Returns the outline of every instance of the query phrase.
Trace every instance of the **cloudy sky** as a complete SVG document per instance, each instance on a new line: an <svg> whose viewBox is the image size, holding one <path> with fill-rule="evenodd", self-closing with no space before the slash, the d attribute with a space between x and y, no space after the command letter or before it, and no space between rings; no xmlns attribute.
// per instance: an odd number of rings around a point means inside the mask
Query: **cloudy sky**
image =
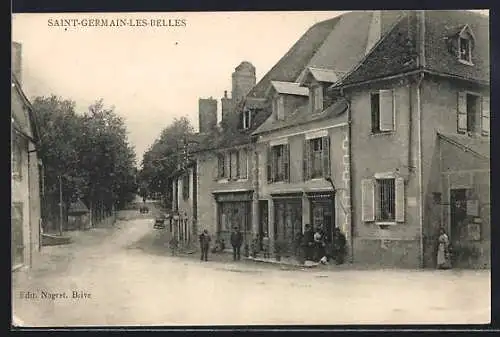
<svg viewBox="0 0 500 337"><path fill-rule="evenodd" d="M161 132L175 117L186 116L198 127L198 98L211 96L220 100L225 90L231 91L231 73L243 59L255 64L258 81L312 24L336 16L343 12L262 12L226 13L211 13L71 14L13 14L13 40L23 44L22 77L24 89L29 97L53 94L76 101L78 110L83 112L96 99L103 98L106 105L114 105L117 112L125 118L129 133L129 140L135 147L139 164L144 152ZM143 23L147 20L148 26L137 26L106 27L89 25L90 19L108 19L108 25L114 20L138 20ZM151 27L151 19L164 19L163 24L169 19L185 19L186 26L175 27ZM79 19L77 26L61 26L61 20Z"/></svg>

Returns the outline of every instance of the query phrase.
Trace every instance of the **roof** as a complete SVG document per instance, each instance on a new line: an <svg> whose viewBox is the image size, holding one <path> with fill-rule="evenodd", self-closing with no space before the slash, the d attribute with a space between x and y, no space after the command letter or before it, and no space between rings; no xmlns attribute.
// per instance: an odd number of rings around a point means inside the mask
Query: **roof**
<svg viewBox="0 0 500 337"><path fill-rule="evenodd" d="M438 132L438 136L451 144L466 150L474 153L486 159L490 159L490 141L488 138L480 137L472 137L464 135L452 134L447 134Z"/></svg>
<svg viewBox="0 0 500 337"><path fill-rule="evenodd" d="M322 69L311 67L307 67L305 72L302 73L298 80L301 85L305 85L308 81L308 77L311 76L317 81L319 82L334 83L338 81L344 74L344 72L337 71L328 69Z"/></svg>
<svg viewBox="0 0 500 337"><path fill-rule="evenodd" d="M312 122L328 119L332 120L333 123L347 123L347 114L343 113L348 109L348 102L343 98L341 98L320 113L311 114L308 103L298 108L284 120L279 120L269 119L258 128L253 134L258 135L293 126L301 125Z"/></svg>
<svg viewBox="0 0 500 337"><path fill-rule="evenodd" d="M271 87L267 90L269 91L272 87L277 93L282 94L294 95L303 96L308 96L309 92L308 88L302 87L297 83L287 82L275 81L271 81Z"/></svg>
<svg viewBox="0 0 500 337"><path fill-rule="evenodd" d="M89 211L89 210L82 200L79 199L75 202L71 203L69 208L68 211L69 214L75 214L88 213Z"/></svg>
<svg viewBox="0 0 500 337"><path fill-rule="evenodd" d="M417 46L419 27L419 18L415 10L405 14L356 67L339 82L333 86L338 87L356 84L366 81L404 73L414 70L422 70L445 75L449 75L479 82L489 82L489 19L484 15L465 10L431 10L427 11L420 11L424 17L424 43L423 58L419 60ZM453 50L453 40L467 24L474 36L473 66L461 63Z"/></svg>
<svg viewBox="0 0 500 337"><path fill-rule="evenodd" d="M32 141L37 142L39 138L39 124L31 103L22 89L21 85L19 81L15 75L11 72L12 87L17 93L21 99L23 103L26 108L28 116L32 134L33 134L33 138L32 138L24 132L22 132L25 136L31 139ZM19 126L20 121L17 120ZM23 131L22 127L19 131Z"/></svg>

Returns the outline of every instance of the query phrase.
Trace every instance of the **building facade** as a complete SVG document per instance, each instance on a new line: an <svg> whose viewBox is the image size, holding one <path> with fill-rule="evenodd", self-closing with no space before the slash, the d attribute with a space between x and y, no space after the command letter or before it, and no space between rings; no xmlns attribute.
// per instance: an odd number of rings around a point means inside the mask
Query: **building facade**
<svg viewBox="0 0 500 337"><path fill-rule="evenodd" d="M40 248L41 208L40 199L41 183L40 176L41 162L37 155L37 142L38 137L36 120L32 108L21 87L21 45L14 42L12 46L13 56L11 98L11 184L12 188L11 201L11 246L12 270L25 266L30 267L36 262L37 254Z"/></svg>

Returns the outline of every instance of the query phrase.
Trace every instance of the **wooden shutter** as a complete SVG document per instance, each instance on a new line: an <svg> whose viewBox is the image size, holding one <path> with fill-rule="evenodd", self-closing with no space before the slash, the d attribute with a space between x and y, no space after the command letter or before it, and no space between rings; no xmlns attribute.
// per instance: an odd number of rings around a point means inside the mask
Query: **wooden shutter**
<svg viewBox="0 0 500 337"><path fill-rule="evenodd" d="M273 181L273 164L272 151L272 147L270 146L268 146L267 153L267 181L268 183L272 183Z"/></svg>
<svg viewBox="0 0 500 337"><path fill-rule="evenodd" d="M460 92L458 93L457 114L457 131L460 133L465 133L467 130L467 103L466 92Z"/></svg>
<svg viewBox="0 0 500 337"><path fill-rule="evenodd" d="M490 97L488 96L483 96L482 98L481 111L481 130L483 135L489 135L490 131Z"/></svg>
<svg viewBox="0 0 500 337"><path fill-rule="evenodd" d="M327 136L322 138L322 150L323 170L323 177L327 177L331 175L331 170L330 149L330 138L331 137Z"/></svg>
<svg viewBox="0 0 500 337"><path fill-rule="evenodd" d="M304 181L306 181L310 179L311 169L311 164L310 141L306 139L303 144L303 177Z"/></svg>
<svg viewBox="0 0 500 337"><path fill-rule="evenodd" d="M375 181L372 179L363 179L361 183L362 191L362 221L366 222L370 222L375 220Z"/></svg>
<svg viewBox="0 0 500 337"><path fill-rule="evenodd" d="M404 222L405 220L405 193L404 178L399 177L395 179L395 218L396 222Z"/></svg>
<svg viewBox="0 0 500 337"><path fill-rule="evenodd" d="M380 131L390 131L394 130L394 97L393 90L380 90L379 93L380 104L380 108L379 117L380 115L379 123Z"/></svg>
<svg viewBox="0 0 500 337"><path fill-rule="evenodd" d="M283 164L284 180L288 182L290 181L290 149L289 144L284 144L283 147Z"/></svg>
<svg viewBox="0 0 500 337"><path fill-rule="evenodd" d="M238 150L234 152L235 157L235 161L236 171L234 177L236 179L240 178L241 169L240 160L240 154L239 150Z"/></svg>

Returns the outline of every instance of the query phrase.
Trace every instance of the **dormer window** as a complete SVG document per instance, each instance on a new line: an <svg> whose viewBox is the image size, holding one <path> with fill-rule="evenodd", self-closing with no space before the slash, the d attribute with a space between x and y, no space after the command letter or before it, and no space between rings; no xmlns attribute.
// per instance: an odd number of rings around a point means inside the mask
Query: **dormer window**
<svg viewBox="0 0 500 337"><path fill-rule="evenodd" d="M310 98L311 108L313 113L317 112L321 112L323 109L323 89L321 85L316 85L311 88L310 93Z"/></svg>
<svg viewBox="0 0 500 337"><path fill-rule="evenodd" d="M273 99L273 112L276 118L276 120L283 120L285 119L284 110L284 99L282 95L279 95Z"/></svg>
<svg viewBox="0 0 500 337"><path fill-rule="evenodd" d="M467 38L460 37L459 40L459 58L460 60L468 63L472 63L471 40Z"/></svg>
<svg viewBox="0 0 500 337"><path fill-rule="evenodd" d="M474 46L474 42L475 38L473 33L469 26L465 24L452 41L452 43L457 54L459 62L470 65L472 65L472 54Z"/></svg>
<svg viewBox="0 0 500 337"><path fill-rule="evenodd" d="M242 116L243 120L242 119L243 129L249 129L251 125L251 110L245 109L243 112Z"/></svg>

